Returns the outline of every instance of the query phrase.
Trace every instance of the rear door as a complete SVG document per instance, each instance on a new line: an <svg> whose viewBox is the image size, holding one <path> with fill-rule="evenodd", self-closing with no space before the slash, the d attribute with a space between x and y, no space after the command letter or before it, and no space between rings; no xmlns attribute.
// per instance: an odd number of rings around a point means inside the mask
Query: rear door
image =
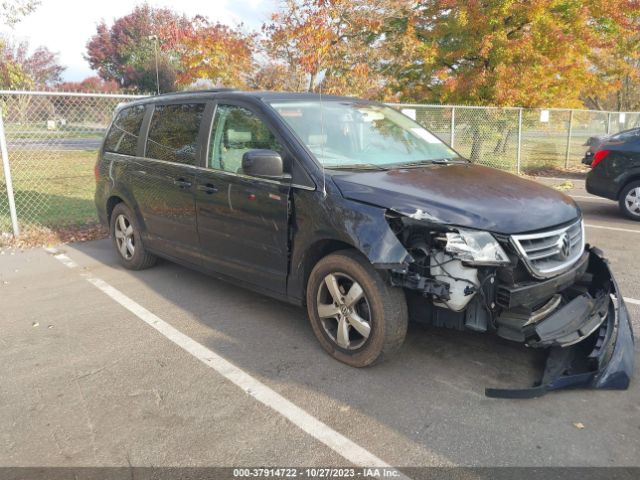
<svg viewBox="0 0 640 480"><path fill-rule="evenodd" d="M152 248L162 251L164 254L196 264L200 263L199 245L196 224L195 199L194 195L195 187L196 170L202 155L202 135L206 134L205 119L206 103L193 101L176 103L156 104L148 119L148 132L143 157L131 172L134 179L134 194L140 210Z"/></svg>
<svg viewBox="0 0 640 480"><path fill-rule="evenodd" d="M205 264L211 269L234 277L265 289L285 293L288 264L288 202L291 183L289 179L273 180L248 176L241 171L242 154L253 149L273 149L282 155L285 165L291 165L291 159L266 119L249 105L228 101L217 105L209 139L209 149L206 160L206 170L200 172L197 180L196 199L199 237Z"/></svg>

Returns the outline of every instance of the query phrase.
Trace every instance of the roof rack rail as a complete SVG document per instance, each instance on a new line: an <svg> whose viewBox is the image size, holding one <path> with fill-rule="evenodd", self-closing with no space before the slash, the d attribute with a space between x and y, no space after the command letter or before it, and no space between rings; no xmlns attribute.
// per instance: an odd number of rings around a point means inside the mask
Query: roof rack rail
<svg viewBox="0 0 640 480"><path fill-rule="evenodd" d="M194 94L226 92L238 90L234 88L215 88L213 89L193 90L189 90L170 92L163 93L155 96L156 97L161 96L184 95Z"/></svg>

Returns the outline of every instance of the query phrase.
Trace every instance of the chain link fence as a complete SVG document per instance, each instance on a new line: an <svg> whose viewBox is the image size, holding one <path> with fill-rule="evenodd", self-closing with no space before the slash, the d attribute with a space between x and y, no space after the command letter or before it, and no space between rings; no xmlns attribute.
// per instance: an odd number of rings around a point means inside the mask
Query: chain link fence
<svg viewBox="0 0 640 480"><path fill-rule="evenodd" d="M8 154L4 168L0 172L0 232L14 232L8 188L12 186L18 228L24 230L34 227L58 228L70 225L77 226L97 222L92 193L94 189L93 168L101 141L116 105L141 97L124 95L88 94L52 92L24 92L0 91L0 105ZM586 148L583 144L589 136L613 133L640 125L640 113L624 113L576 110L503 108L458 106L393 104L452 146L460 153L475 162L518 173L529 173L552 169L578 169ZM11 174L10 182L4 175Z"/></svg>
<svg viewBox="0 0 640 480"><path fill-rule="evenodd" d="M559 109L536 109L406 104L395 104L394 106L413 118L456 149L459 153L475 162L516 173L532 173L557 170L581 171L585 169L581 162L587 147L585 143L589 137L605 135L640 126L640 113L629 113Z"/></svg>
<svg viewBox="0 0 640 480"><path fill-rule="evenodd" d="M58 227L95 223L96 215L93 200L94 181L93 168L101 142L114 110L122 102L130 101L138 97L120 95L74 94L47 92L6 92L0 92L0 109L4 126L11 182L8 186L5 169L0 174L0 232L10 232L16 229L12 226L7 189L12 184L15 202L15 209L19 228L26 230L33 226Z"/></svg>

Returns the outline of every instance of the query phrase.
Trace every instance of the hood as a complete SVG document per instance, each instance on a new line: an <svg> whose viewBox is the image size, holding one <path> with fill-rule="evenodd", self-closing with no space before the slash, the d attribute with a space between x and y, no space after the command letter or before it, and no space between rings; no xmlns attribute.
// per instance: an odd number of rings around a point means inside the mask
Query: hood
<svg viewBox="0 0 640 480"><path fill-rule="evenodd" d="M559 225L577 219L581 214L579 208L571 198L551 188L496 169L473 164L454 163L449 165L433 164L418 168L396 169L385 171L366 171L333 175L333 179L345 198L367 203L390 209L414 218L429 220L439 223L484 230L497 233L508 234L529 232Z"/></svg>

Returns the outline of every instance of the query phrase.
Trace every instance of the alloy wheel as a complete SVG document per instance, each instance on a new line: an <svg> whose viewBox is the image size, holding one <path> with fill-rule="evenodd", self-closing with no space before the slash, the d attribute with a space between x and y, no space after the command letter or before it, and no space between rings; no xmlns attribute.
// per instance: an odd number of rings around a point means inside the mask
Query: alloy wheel
<svg viewBox="0 0 640 480"><path fill-rule="evenodd" d="M640 216L640 187L637 187L630 190L627 194L625 198L625 205L628 211L633 215Z"/></svg>
<svg viewBox="0 0 640 480"><path fill-rule="evenodd" d="M371 333L371 311L369 302L361 285L346 274L338 273L333 273L326 276L318 288L317 297L317 312L324 330L328 337L340 348L348 350L356 350L365 344Z"/></svg>
<svg viewBox="0 0 640 480"><path fill-rule="evenodd" d="M135 243L133 227L130 221L121 213L116 219L114 233L118 250L121 255L125 260L129 260L133 257L135 250Z"/></svg>

